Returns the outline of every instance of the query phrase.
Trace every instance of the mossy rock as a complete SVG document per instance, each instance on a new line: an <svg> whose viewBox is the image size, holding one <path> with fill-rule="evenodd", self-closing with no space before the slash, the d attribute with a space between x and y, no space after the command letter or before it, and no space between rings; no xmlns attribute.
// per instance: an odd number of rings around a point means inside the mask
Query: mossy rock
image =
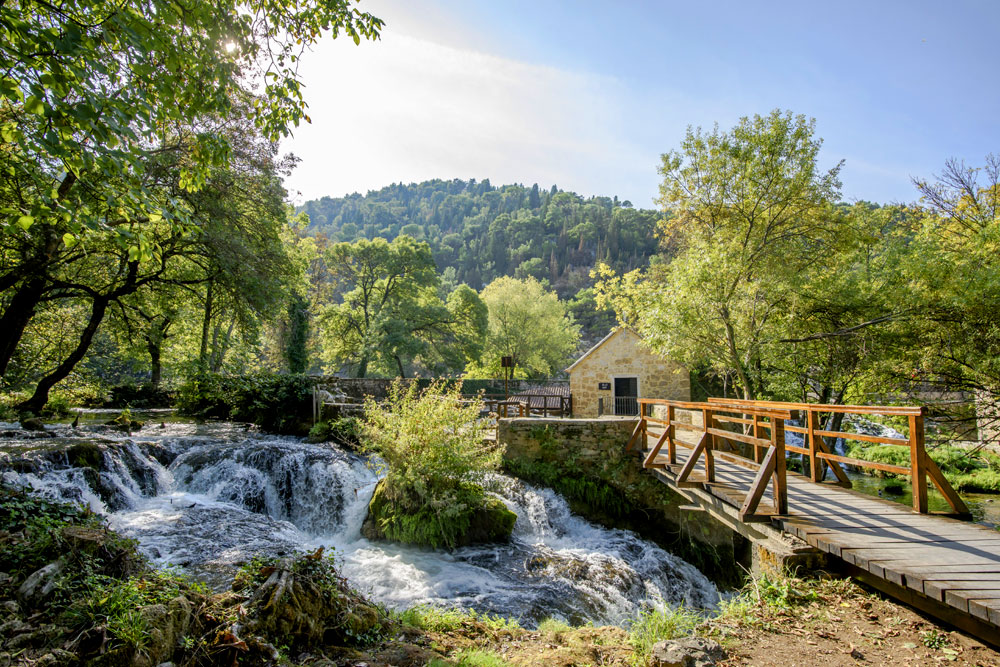
<svg viewBox="0 0 1000 667"><path fill-rule="evenodd" d="M499 500L492 497L485 497L480 506L443 522L430 507L422 506L415 512L402 511L388 496L384 479L378 483L370 502L368 514L362 526L362 535L373 541L387 540L406 544L436 548L445 547L455 548L474 544L508 542L518 517Z"/></svg>
<svg viewBox="0 0 1000 667"><path fill-rule="evenodd" d="M97 471L101 470L103 458L101 447L95 443L91 442L83 442L71 446L66 449L67 462L73 467L88 468Z"/></svg>
<svg viewBox="0 0 1000 667"><path fill-rule="evenodd" d="M113 419L106 422L105 425L110 426L117 430L130 433L142 429L145 423L134 419L123 413Z"/></svg>

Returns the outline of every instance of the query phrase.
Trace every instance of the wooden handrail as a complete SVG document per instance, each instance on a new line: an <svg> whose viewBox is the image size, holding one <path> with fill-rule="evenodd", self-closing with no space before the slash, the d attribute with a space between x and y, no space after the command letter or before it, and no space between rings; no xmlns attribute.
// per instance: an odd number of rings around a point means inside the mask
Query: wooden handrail
<svg viewBox="0 0 1000 667"><path fill-rule="evenodd" d="M767 487L773 485L774 505L777 514L787 513L787 498L785 453L789 451L801 454L810 461L810 476L813 482L820 483L827 467L833 472L839 485L850 488L851 482L840 463L911 477L913 489L913 510L927 514L927 481L929 477L957 514L968 514L968 509L926 452L924 440L924 416L927 409L921 406L878 406L834 405L713 398L701 402L638 398L639 420L628 445L645 451L649 435L649 425L662 426L663 430L644 460L643 467L666 467L656 461L663 446L667 446L669 465L676 465L678 444L693 450L678 472L675 481L680 488L715 483L714 459L721 442L742 443L752 448L753 459L733 453L717 454L727 460L740 459L740 465L757 468L758 473L740 510L741 518L752 520ZM819 415L824 413L876 414L908 417L910 428L907 439L819 429ZM910 467L898 466L837 455L830 450L823 437L850 439L881 444L908 446L910 450ZM695 445L676 441L677 428L702 434ZM677 420L677 411L701 412L702 425ZM801 434L807 447L786 445L785 431ZM703 479L694 479L691 475L702 458L705 473ZM666 407L666 418L651 415L654 406ZM786 425L785 421L803 418L804 426ZM742 426L742 433L720 427L726 424Z"/></svg>

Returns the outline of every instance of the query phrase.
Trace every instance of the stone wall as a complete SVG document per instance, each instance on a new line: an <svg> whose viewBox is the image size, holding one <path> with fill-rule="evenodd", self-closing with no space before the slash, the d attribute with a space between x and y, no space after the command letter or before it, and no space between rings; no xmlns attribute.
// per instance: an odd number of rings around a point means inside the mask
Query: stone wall
<svg viewBox="0 0 1000 667"><path fill-rule="evenodd" d="M741 577L736 551L744 548L738 535L703 512L690 512L680 508L688 502L643 469L638 453L625 453L625 447L637 421L633 418L608 417L599 419L556 419L520 418L499 420L498 441L507 447L504 456L506 470L531 482L548 485L563 493L575 512L604 524L633 530L693 563L721 584L739 584ZM605 498L608 488L624 502ZM601 507L601 499L612 501L613 507Z"/></svg>
<svg viewBox="0 0 1000 667"><path fill-rule="evenodd" d="M570 386L573 399L573 413L575 417L598 417L598 401L603 397L606 406L611 406L614 376L634 376L638 378L639 397L690 401L691 393L689 373L683 366L654 354L645 347L636 333L627 328L619 330L578 361L570 370ZM612 389L602 390L598 388L600 382L609 383Z"/></svg>

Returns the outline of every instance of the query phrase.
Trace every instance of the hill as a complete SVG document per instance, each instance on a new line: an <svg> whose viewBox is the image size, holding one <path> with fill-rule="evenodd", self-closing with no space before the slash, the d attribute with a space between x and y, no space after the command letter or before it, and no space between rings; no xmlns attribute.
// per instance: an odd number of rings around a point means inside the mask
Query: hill
<svg viewBox="0 0 1000 667"><path fill-rule="evenodd" d="M608 197L584 198L572 192L516 184L493 187L488 180L455 181L434 180L410 185L395 184L367 194L307 201L301 208L310 216L309 232L338 242L381 236L390 240L403 233L430 244L440 271L450 280L479 289L499 276L534 277L547 280L563 299L590 285L589 270L600 260L623 272L646 264L658 246L654 234L660 212L634 208L630 202Z"/></svg>

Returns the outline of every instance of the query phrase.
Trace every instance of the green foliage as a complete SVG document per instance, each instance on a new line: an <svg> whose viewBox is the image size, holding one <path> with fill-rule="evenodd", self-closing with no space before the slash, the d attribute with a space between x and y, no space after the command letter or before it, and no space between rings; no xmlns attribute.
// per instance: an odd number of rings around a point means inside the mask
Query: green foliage
<svg viewBox="0 0 1000 667"><path fill-rule="evenodd" d="M571 630L573 628L569 624L562 620L550 617L542 620L537 627L537 632L545 634L557 634Z"/></svg>
<svg viewBox="0 0 1000 667"><path fill-rule="evenodd" d="M376 536L406 544L424 545L434 548L452 548L473 543L507 541L518 518L497 498L483 496L482 487L469 483L463 483L451 489L449 499L455 505L442 510L441 503L434 501L421 505L411 497L405 502L396 501L389 497L384 480L378 486L370 502L368 519L377 526Z"/></svg>
<svg viewBox="0 0 1000 667"><path fill-rule="evenodd" d="M809 587L809 583L800 579L789 577L773 577L765 574L758 579L751 579L744 590L744 594L749 595L757 602L780 609L786 609L819 599L817 592Z"/></svg>
<svg viewBox="0 0 1000 667"><path fill-rule="evenodd" d="M321 340L324 360L335 370L350 368L356 377L364 378L372 371L385 375L405 376L407 366L414 365L421 368L461 370L467 361L478 358L486 320L486 309L474 291L463 285L457 287L444 302L438 293L439 281L429 245L400 235L391 242L381 238L332 245L322 256L324 269L321 290L336 298L321 297Z"/></svg>
<svg viewBox="0 0 1000 667"><path fill-rule="evenodd" d="M301 374L306 372L308 368L308 352L309 322L308 301L300 295L295 295L289 300L288 309L289 330L284 351L288 372L292 374Z"/></svg>
<svg viewBox="0 0 1000 667"><path fill-rule="evenodd" d="M172 403L172 394L161 387L146 383L136 384L132 382L111 387L109 397L105 405L109 407L154 408L169 407ZM49 403L50 407L55 402L55 397Z"/></svg>
<svg viewBox="0 0 1000 667"><path fill-rule="evenodd" d="M498 652L482 649L465 649L457 653L453 658L453 664L463 667L505 667L509 664ZM431 665L438 664L445 664L438 660L430 663Z"/></svg>
<svg viewBox="0 0 1000 667"><path fill-rule="evenodd" d="M838 166L824 173L817 168L820 140L814 137L815 121L776 110L765 116L743 117L730 131L689 129L679 149L662 155L660 204L673 215L660 226L667 247L673 252L651 268L648 278L635 274L616 280L611 269L599 267L598 305L613 304L622 322L636 327L653 350L693 367L706 363L717 373L730 378L747 399L757 397L767 389L767 372L773 365L771 341L782 337L783 316L791 306L790 298L811 266L825 229L832 224L832 204L839 195Z"/></svg>
<svg viewBox="0 0 1000 667"><path fill-rule="evenodd" d="M150 571L139 577L120 579L104 576L94 576L88 582L88 591L86 595L72 604L66 611L64 617L67 622L75 626L86 627L101 626L106 628L113 641L110 648L120 645L141 651L148 643L150 627L140 608L148 605L168 603L172 599L189 591L193 585L184 577L169 571ZM202 592L207 592L206 588L202 585L193 587Z"/></svg>
<svg viewBox="0 0 1000 667"><path fill-rule="evenodd" d="M942 632L936 628L921 632L921 642L927 647L933 649L941 649L950 645L950 639L947 632Z"/></svg>
<svg viewBox="0 0 1000 667"><path fill-rule="evenodd" d="M1000 493L1000 456L985 450L976 451L949 445L940 445L927 449L928 455L938 464L946 478L957 491L966 492ZM848 451L849 456L869 461L907 467L911 466L909 448L893 445L867 445L849 440ZM895 477L894 473L884 473L880 471L870 471L877 476Z"/></svg>
<svg viewBox="0 0 1000 667"><path fill-rule="evenodd" d="M0 552L0 569L22 579L43 566L55 560L68 551L68 545L61 529L68 525L81 525L97 529L102 527L101 518L80 506L51 502L28 495L21 490L0 486L0 531L6 534L21 534L24 538L9 541ZM127 547L130 543L121 541L112 546Z"/></svg>
<svg viewBox="0 0 1000 667"><path fill-rule="evenodd" d="M359 448L363 434L363 423L358 417L342 417L329 421L322 421L315 424L309 431L309 441L314 442L324 442L331 441L346 449L353 450Z"/></svg>
<svg viewBox="0 0 1000 667"><path fill-rule="evenodd" d="M365 403L364 448L378 454L384 463L385 477L378 502L386 508L388 522L380 527L388 533L393 532L402 537L433 537L436 542L453 546L461 533L467 529L474 513L485 507L485 492L481 484L485 474L499 468L502 452L499 447L484 443L484 425L480 420L481 404L477 401L462 401L457 386L449 389L442 383L434 383L421 391L414 382L405 387L396 381L384 402L378 403L371 399Z"/></svg>
<svg viewBox="0 0 1000 667"><path fill-rule="evenodd" d="M429 605L416 605L405 610L398 615L398 621L403 624L420 629L435 632L452 632L460 629L464 626L476 623L482 624L485 628L494 632L504 630L514 630L522 628L516 620L492 614L457 608L442 608Z"/></svg>
<svg viewBox="0 0 1000 667"><path fill-rule="evenodd" d="M208 374L195 376L179 388L176 406L180 413L205 418L214 418L255 423L264 430L279 433L303 434L307 429L302 420L311 412L312 384L306 375L281 375L262 372L243 376L227 376Z"/></svg>
<svg viewBox="0 0 1000 667"><path fill-rule="evenodd" d="M649 609L642 611L629 627L629 633L628 640L633 650L636 664L644 664L653 647L657 642L673 639L691 634L694 629L705 620L705 616L696 612L680 607L669 607L662 609Z"/></svg>
<svg viewBox="0 0 1000 667"><path fill-rule="evenodd" d="M469 618L469 612L458 609L444 609L428 605L419 605L409 608L399 614L398 619L402 624L424 630L436 632L449 632L459 629L464 621Z"/></svg>
<svg viewBox="0 0 1000 667"><path fill-rule="evenodd" d="M48 227L68 250L87 241L92 235L111 229L131 249L130 259L152 260L154 251L141 225L165 218L183 224L191 209L176 207L154 188L158 158L167 129L231 112L233 97L256 84L260 96L253 108L253 125L273 141L286 134L306 116L296 61L304 45L314 44L325 31L346 31L353 39L377 37L382 22L340 0L307 9L288 3L198 2L180 8L163 0L146 0L126 5L103 1L0 6L0 95L5 111L0 128L5 157L5 177L32 195L15 208L12 201L4 201L5 234L33 233L38 227ZM210 168L227 161L228 142L212 132L188 136L195 148L180 173L179 188L194 192L204 184ZM87 187L73 187L77 179Z"/></svg>
<svg viewBox="0 0 1000 667"><path fill-rule="evenodd" d="M562 371L576 351L580 338L580 328L573 321L564 302L533 278L522 280L502 276L482 289L481 296L489 311L489 318L485 349L480 363L468 366L466 373L473 376L497 377L503 374L500 364L502 356L512 356L515 377L547 377Z"/></svg>
<svg viewBox="0 0 1000 667"><path fill-rule="evenodd" d="M352 242L362 238L384 237L390 240L419 228L420 235L409 234L428 242L439 270L452 270L456 284L464 283L477 288L503 276L514 276L518 269L541 280L546 278L561 297L568 298L589 285L588 268L602 260L621 272L643 266L658 247L654 229L660 216L656 211L632 208L632 204L610 197L584 197L557 189L555 194L516 184L494 187L488 182L435 180L414 184L396 184L362 195L307 201L302 208L310 217L309 231L339 241ZM606 335L595 329L590 335Z"/></svg>
<svg viewBox="0 0 1000 667"><path fill-rule="evenodd" d="M608 484L568 468L565 464L557 464L545 461L530 461L523 459L511 459L504 462L505 468L510 474L530 482L551 488L570 500L585 503L593 510L614 518L624 517L635 509L621 492Z"/></svg>

